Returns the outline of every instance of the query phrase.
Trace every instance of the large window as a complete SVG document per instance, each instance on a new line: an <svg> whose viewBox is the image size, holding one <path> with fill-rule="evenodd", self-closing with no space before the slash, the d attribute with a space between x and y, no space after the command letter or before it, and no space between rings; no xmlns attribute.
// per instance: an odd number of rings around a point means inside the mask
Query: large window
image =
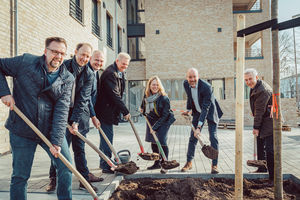
<svg viewBox="0 0 300 200"><path fill-rule="evenodd" d="M82 10L83 6L80 0L70 0L69 11L70 16L71 16L80 22L83 23L83 15Z"/></svg>
<svg viewBox="0 0 300 200"><path fill-rule="evenodd" d="M145 23L145 17L144 15L145 11L144 4L145 4L144 0L128 0L127 3L127 9L128 24L132 24Z"/></svg>
<svg viewBox="0 0 300 200"><path fill-rule="evenodd" d="M100 2L99 4L97 0L92 0L92 33L94 33L97 37L101 37L101 28L100 24L101 20L100 16L101 16L100 12L101 10L101 6L99 6Z"/></svg>
<svg viewBox="0 0 300 200"><path fill-rule="evenodd" d="M112 18L109 14L108 12L106 15L107 34L107 46L111 47L111 48L113 47L113 43L112 34L113 33L112 26L113 28L112 23Z"/></svg>
<svg viewBox="0 0 300 200"><path fill-rule="evenodd" d="M133 61L136 60L145 60L145 38L143 37L134 37L132 38L128 38L128 51Z"/></svg>
<svg viewBox="0 0 300 200"><path fill-rule="evenodd" d="M171 101L172 100L186 100L186 94L184 89L183 84L184 79L175 80L163 79L165 80L161 80L167 94Z"/></svg>
<svg viewBox="0 0 300 200"><path fill-rule="evenodd" d="M225 80L223 79L212 79L207 81L211 84L214 95L217 100L225 99Z"/></svg>

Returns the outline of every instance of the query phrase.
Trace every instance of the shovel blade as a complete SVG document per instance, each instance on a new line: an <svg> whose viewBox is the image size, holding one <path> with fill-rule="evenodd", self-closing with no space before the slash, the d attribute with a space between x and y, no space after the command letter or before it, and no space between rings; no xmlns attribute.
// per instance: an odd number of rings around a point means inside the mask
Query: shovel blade
<svg viewBox="0 0 300 200"><path fill-rule="evenodd" d="M210 146L206 145L205 144L202 148L202 151L207 158L213 159L217 159L218 157L218 150L217 150Z"/></svg>
<svg viewBox="0 0 300 200"><path fill-rule="evenodd" d="M172 169L178 167L180 164L175 160L171 160L173 161L166 161L162 162L161 166L163 167L161 168L168 170L168 169Z"/></svg>
<svg viewBox="0 0 300 200"><path fill-rule="evenodd" d="M118 164L114 171L115 171L125 174L129 174L127 175L135 173L139 168L136 164L135 162L131 161L130 162L123 164Z"/></svg>
<svg viewBox="0 0 300 200"><path fill-rule="evenodd" d="M142 153L138 154L142 159L147 160L159 160L160 158L159 154L157 153Z"/></svg>

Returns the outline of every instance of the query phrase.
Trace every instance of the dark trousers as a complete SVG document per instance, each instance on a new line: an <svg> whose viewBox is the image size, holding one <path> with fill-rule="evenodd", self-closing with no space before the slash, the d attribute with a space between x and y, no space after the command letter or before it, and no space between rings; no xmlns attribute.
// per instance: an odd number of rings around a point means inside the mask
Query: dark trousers
<svg viewBox="0 0 300 200"><path fill-rule="evenodd" d="M161 159L162 157L162 156L159 151L159 149L156 143L151 143L151 146L153 153L157 153L160 154ZM162 148L167 159L168 159L169 150L167 145L162 145Z"/></svg>
<svg viewBox="0 0 300 200"><path fill-rule="evenodd" d="M274 179L274 157L273 140L273 135L269 136L268 136L264 138L263 138L266 151L267 165L268 170L269 174L269 179L272 180Z"/></svg>
<svg viewBox="0 0 300 200"><path fill-rule="evenodd" d="M266 160L265 149L264 139L260 138L261 137L256 137L257 141L257 159L260 160Z"/></svg>
<svg viewBox="0 0 300 200"><path fill-rule="evenodd" d="M212 121L207 120L208 125L209 137L211 144L211 145L214 149L218 150L218 146L217 129L217 124ZM193 160L195 152L195 150L198 140L194 135L193 130L191 130L188 147L187 156L187 162L189 162ZM194 127L198 125L198 120L197 118L193 118L193 123ZM218 158L213 160L212 161L212 165L215 166L218 164ZM201 130L202 132L202 129L203 125L202 125Z"/></svg>
<svg viewBox="0 0 300 200"><path fill-rule="evenodd" d="M72 147L74 154L74 159L76 168L81 175L88 181L89 181L89 176L88 178L89 170L87 166L87 163L85 155L85 142L78 137L70 133L68 129L67 128L66 137L68 144L69 147L72 142ZM51 165L49 173L51 175L48 177L53 178L51 177L56 177L56 170L51 161ZM86 134L83 134L84 137L86 137Z"/></svg>
<svg viewBox="0 0 300 200"><path fill-rule="evenodd" d="M112 145L113 143L113 125L111 124L107 124L101 121L100 120L101 126L101 128L111 143ZM113 157L112 156L112 152L108 145L100 133L99 132L100 136L100 144L99 149L109 158ZM100 158L100 168L103 169L110 169L110 167L106 162L104 159Z"/></svg>

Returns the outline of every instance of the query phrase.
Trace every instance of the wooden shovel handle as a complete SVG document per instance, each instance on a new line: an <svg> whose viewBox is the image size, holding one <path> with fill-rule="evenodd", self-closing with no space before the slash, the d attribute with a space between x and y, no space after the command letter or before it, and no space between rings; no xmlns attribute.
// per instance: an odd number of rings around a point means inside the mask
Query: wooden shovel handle
<svg viewBox="0 0 300 200"><path fill-rule="evenodd" d="M164 161L167 161L167 159L163 149L156 135L156 133L152 128L150 123L145 115L144 116L145 118L148 126L150 130L151 135L152 134L157 145L161 155L162 155Z"/></svg>
<svg viewBox="0 0 300 200"><path fill-rule="evenodd" d="M98 147L96 146L85 137L79 132L78 131L74 131L78 137L82 140L98 153L100 157L104 159L110 167L115 168L116 168L116 167L106 155L101 151L100 151ZM71 126L69 125L66 126L69 128L71 128Z"/></svg>
<svg viewBox="0 0 300 200"><path fill-rule="evenodd" d="M86 180L71 164L61 153L58 153L58 157L72 172L80 181L85 187L95 200L98 200L98 196L97 195L90 185ZM28 126L38 135L49 148L53 147L53 146L50 142L38 129L14 104L14 112L16 112L19 117L23 119Z"/></svg>
<svg viewBox="0 0 300 200"><path fill-rule="evenodd" d="M105 134L101 128L102 127L99 127L97 128L104 139L113 153L115 157L118 164L122 164L121 163L119 156L117 154L115 149Z"/></svg>
<svg viewBox="0 0 300 200"><path fill-rule="evenodd" d="M142 144L141 140L133 123L131 119L129 117L128 121L129 121L135 135L137 139L138 143L140 147L141 153L144 153L144 148Z"/></svg>
<svg viewBox="0 0 300 200"><path fill-rule="evenodd" d="M194 133L196 131L194 126L193 125L191 121L191 119L190 115L182 115L188 122L190 125ZM198 140L202 148L204 145L204 144L200 138L198 134L196 137Z"/></svg>

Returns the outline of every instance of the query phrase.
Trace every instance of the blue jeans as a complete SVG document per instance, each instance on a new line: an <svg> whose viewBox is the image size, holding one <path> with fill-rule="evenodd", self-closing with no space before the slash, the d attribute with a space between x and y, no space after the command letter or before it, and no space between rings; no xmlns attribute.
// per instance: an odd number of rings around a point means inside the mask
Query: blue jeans
<svg viewBox="0 0 300 200"><path fill-rule="evenodd" d="M87 166L87 163L85 155L85 142L78 137L70 133L68 129L67 129L66 133L66 137L68 145L68 148L72 142L72 147L74 154L74 159L76 168L79 173L88 181L89 181L89 176L88 178L89 170ZM56 177L56 171L52 161L51 164L49 172L49 178ZM84 137L86 137L86 134L83 134Z"/></svg>
<svg viewBox="0 0 300 200"><path fill-rule="evenodd" d="M101 123L101 128L111 143L112 145L113 143L113 125L111 124L107 124L103 122L99 122ZM100 136L100 144L99 149L109 158L111 158L112 154L112 153L108 145L100 133L99 132ZM100 158L100 168L103 169L110 169L110 167L106 162L104 159Z"/></svg>
<svg viewBox="0 0 300 200"><path fill-rule="evenodd" d="M217 150L218 150L218 146L217 129L217 124L211 121L207 120L208 125L209 137L211 144L211 146ZM187 156L187 162L190 162L194 158L195 150L198 140L194 135L193 131L191 130L188 147ZM218 158L213 160L212 161L212 165L215 166L218 164ZM193 118L193 123L194 127L197 126L198 122L198 120L194 120ZM203 125L202 124L201 131L203 127Z"/></svg>
<svg viewBox="0 0 300 200"><path fill-rule="evenodd" d="M58 175L58 179L57 196L59 200L72 200L72 173L63 163L59 158L54 158L50 151L49 147L43 142L39 143L35 141L10 133L10 143L12 150L13 172L12 172L10 188L10 200L27 200L27 182L30 176L32 166L35 152L38 144L46 151L51 159L57 167ZM71 162L71 158L69 149L65 138L61 147L61 152L68 161Z"/></svg>

